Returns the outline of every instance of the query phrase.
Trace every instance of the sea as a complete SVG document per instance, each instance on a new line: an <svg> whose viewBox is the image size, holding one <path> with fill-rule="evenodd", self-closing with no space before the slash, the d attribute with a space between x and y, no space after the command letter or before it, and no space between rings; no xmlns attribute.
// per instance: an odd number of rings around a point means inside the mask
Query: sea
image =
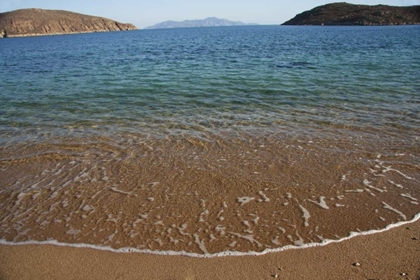
<svg viewBox="0 0 420 280"><path fill-rule="evenodd" d="M0 243L9 245L28 244L52 244L115 251L206 257L259 254L339 242L358 235L376 233L420 219L420 30L418 26L335 26L248 26L149 30L2 39L0 45Z"/></svg>

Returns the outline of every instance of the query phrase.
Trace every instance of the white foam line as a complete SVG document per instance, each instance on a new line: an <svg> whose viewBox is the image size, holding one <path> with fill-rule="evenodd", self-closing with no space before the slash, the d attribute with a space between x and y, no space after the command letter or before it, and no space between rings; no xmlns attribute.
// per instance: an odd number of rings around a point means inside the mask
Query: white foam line
<svg viewBox="0 0 420 280"><path fill-rule="evenodd" d="M317 201L312 200L308 199L307 200L319 206L324 209L329 209L329 208L326 203L325 201L325 197L323 196L322 195L319 199L319 202Z"/></svg>
<svg viewBox="0 0 420 280"><path fill-rule="evenodd" d="M393 181L388 179L388 183L389 181L390 183L398 188L402 188L401 189L404 187L400 184L398 184L394 182Z"/></svg>
<svg viewBox="0 0 420 280"><path fill-rule="evenodd" d="M405 178L411 180L415 180L414 178L410 177L407 175L398 170L391 168L391 166L385 167L380 163L382 167L386 168L383 171L382 169L382 173L387 173L385 172L393 171L399 174Z"/></svg>
<svg viewBox="0 0 420 280"><path fill-rule="evenodd" d="M371 185L369 185L373 182L369 182L369 181L365 179L363 182L363 184L367 187L382 193L382 192L386 192L386 190L380 189L375 187Z"/></svg>
<svg viewBox="0 0 420 280"><path fill-rule="evenodd" d="M361 189L357 189L355 190L347 190L344 192L349 193L361 193L365 190Z"/></svg>
<svg viewBox="0 0 420 280"><path fill-rule="evenodd" d="M399 194L403 197L405 197L413 201L419 201L417 199L413 197L409 194L408 193L406 194Z"/></svg>
<svg viewBox="0 0 420 280"><path fill-rule="evenodd" d="M87 244L72 244L62 243L54 240L42 241L35 241L11 242L7 241L4 239L0 239L0 245L16 246L25 245L50 245L66 247L83 248L114 252L115 253L138 253L158 255L184 256L200 258L226 257L231 256L256 256L296 249L300 249L323 246L333 243L340 243L342 242L358 236L365 236L385 232L391 229L413 223L420 220L420 213L417 213L411 221L404 221L386 226L384 229L376 230L372 230L364 232L350 232L349 236L336 240L326 239L320 243L308 243L301 246L290 245L273 249L266 249L260 252L256 252L252 251L247 253L235 251L228 251L212 254L206 254L190 253L183 251L155 251L147 249L125 248L114 249L114 248L107 246L102 246Z"/></svg>
<svg viewBox="0 0 420 280"><path fill-rule="evenodd" d="M394 212L398 214L405 220L407 219L405 215L400 211L392 207L386 203L384 202L381 203L385 206L382 207L385 209L387 209Z"/></svg>

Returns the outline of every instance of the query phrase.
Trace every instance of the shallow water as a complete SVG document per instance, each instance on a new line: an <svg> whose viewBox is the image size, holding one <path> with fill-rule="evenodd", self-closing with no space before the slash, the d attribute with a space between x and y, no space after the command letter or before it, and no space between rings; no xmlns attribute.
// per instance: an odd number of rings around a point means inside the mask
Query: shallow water
<svg viewBox="0 0 420 280"><path fill-rule="evenodd" d="M133 248L146 251L212 255L227 252L248 253L345 238L351 233L382 229L391 224L411 220L419 213L420 183L420 56L417 51L420 39L418 26L390 27L294 27L260 26L248 27L159 30L10 39L0 41L0 74L4 78L0 87L0 237L4 242L47 241L117 248Z"/></svg>

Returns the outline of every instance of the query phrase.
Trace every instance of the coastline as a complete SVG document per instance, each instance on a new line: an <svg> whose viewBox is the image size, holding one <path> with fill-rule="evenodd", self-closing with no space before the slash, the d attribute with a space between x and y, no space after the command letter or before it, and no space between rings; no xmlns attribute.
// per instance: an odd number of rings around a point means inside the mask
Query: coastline
<svg viewBox="0 0 420 280"><path fill-rule="evenodd" d="M97 33L112 32L131 31L140 30L138 29L134 29L132 30L118 30L113 31L107 30L84 31L74 32L52 33L37 33L23 34L19 34L7 35L7 37L0 37L2 39L14 38L33 37L55 36L58 35L65 35L84 34Z"/></svg>
<svg viewBox="0 0 420 280"><path fill-rule="evenodd" d="M224 257L203 259L181 256L168 256L133 253L116 253L85 248L78 248L47 245L22 245L18 246L0 245L0 279L185 279L348 279L419 279L420 275L420 220L410 224L406 224L381 233L355 237L348 240L323 246L294 250L290 250L258 256Z"/></svg>

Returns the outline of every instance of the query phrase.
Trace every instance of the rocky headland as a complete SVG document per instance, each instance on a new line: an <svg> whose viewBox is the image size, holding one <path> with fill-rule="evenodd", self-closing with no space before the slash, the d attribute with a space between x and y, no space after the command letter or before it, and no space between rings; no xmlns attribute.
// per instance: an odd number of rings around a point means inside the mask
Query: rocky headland
<svg viewBox="0 0 420 280"><path fill-rule="evenodd" d="M114 31L133 30L137 29L134 25L121 23L116 21L100 17L85 15L66 11L35 9L23 9L4 13L0 13L0 37L17 37L36 36L81 33L104 32Z"/></svg>
<svg viewBox="0 0 420 280"><path fill-rule="evenodd" d="M323 5L297 15L292 19L282 24L285 25L357 25L361 26L366 25L409 25L420 24L420 6L407 6L401 7L397 6L377 5L373 6L365 5L357 5L345 3L333 3L331 4Z"/></svg>

